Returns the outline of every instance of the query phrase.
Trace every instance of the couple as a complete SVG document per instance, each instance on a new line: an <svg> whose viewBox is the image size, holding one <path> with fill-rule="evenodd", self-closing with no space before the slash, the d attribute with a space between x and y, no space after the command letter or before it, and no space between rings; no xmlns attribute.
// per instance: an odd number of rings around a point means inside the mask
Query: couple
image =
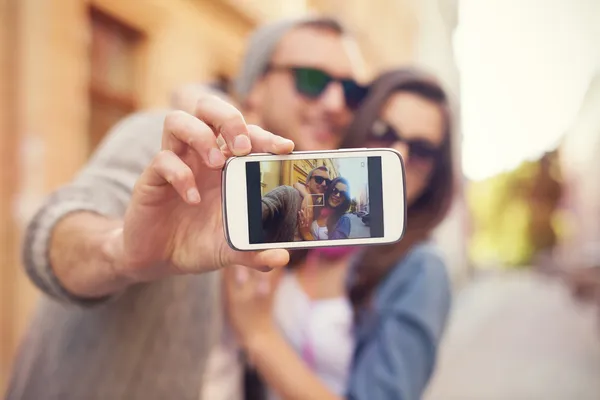
<svg viewBox="0 0 600 400"><path fill-rule="evenodd" d="M24 265L33 283L45 293L18 353L6 399L89 400L240 399L236 370L242 363L224 337L226 319L233 326L236 340L271 392L285 399L419 399L433 373L438 348L450 306L450 288L443 260L426 238L443 218L452 200L451 119L444 91L432 80L410 73L379 78L358 110L354 68L362 62L347 47L352 40L343 27L331 19L313 18L278 22L262 27L251 38L235 92L239 108L216 97L202 96L192 110L159 110L136 113L115 126L82 172L48 198L28 226L24 244ZM227 157L255 152L288 153L295 150L328 150L344 148L393 146L405 156L408 214L406 237L398 244L365 248L361 253L318 259L312 264L305 258L292 259L286 250L276 249L257 252L235 252L224 239L221 212L221 170ZM282 285L261 286L262 279L272 276L252 269L278 268L291 266ZM335 309L329 309L327 299L338 299ZM226 142L219 147L218 135Z"/></svg>
<svg viewBox="0 0 600 400"><path fill-rule="evenodd" d="M349 238L351 230L351 220L346 214L350 207L351 199L349 193L350 189L348 181L342 177L336 177L331 181L327 167L322 166L311 170L307 176L305 185L298 183L294 186L300 191L303 198L302 207L299 212L298 219L298 232L303 240L326 240L345 239ZM321 194L322 198L310 196L314 194Z"/></svg>
<svg viewBox="0 0 600 400"><path fill-rule="evenodd" d="M345 239L349 237L351 229L351 222L346 213L350 207L349 184L344 178L340 177L331 180L328 168L324 166L320 166L309 171L304 184L297 182L293 187L282 185L268 192L262 199L262 210L263 232L268 243L310 240Z"/></svg>

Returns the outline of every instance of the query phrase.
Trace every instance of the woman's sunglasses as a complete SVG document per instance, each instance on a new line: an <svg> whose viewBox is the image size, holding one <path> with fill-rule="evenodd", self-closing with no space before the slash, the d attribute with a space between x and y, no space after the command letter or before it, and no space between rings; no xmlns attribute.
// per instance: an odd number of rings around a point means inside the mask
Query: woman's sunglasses
<svg viewBox="0 0 600 400"><path fill-rule="evenodd" d="M412 157L427 161L433 160L439 156L440 152L439 148L424 140L418 139L407 139L403 137L393 128L388 124L381 120L377 120L374 124L367 140L385 143L390 145L396 142L404 143L408 147L409 153L409 157Z"/></svg>
<svg viewBox="0 0 600 400"><path fill-rule="evenodd" d="M336 187L335 186L332 190L332 195L344 197L344 198L348 198L349 197L347 192L343 190L340 190Z"/></svg>
<svg viewBox="0 0 600 400"><path fill-rule="evenodd" d="M338 82L342 87L346 104L349 109L356 109L360 104L366 95L368 90L367 88L360 85L355 81L351 79L339 78L334 77L322 70L314 68L305 67L281 66L272 65L268 67L267 72L281 70L289 71L293 74L296 90L301 94L311 99L315 99L322 95L331 82Z"/></svg>

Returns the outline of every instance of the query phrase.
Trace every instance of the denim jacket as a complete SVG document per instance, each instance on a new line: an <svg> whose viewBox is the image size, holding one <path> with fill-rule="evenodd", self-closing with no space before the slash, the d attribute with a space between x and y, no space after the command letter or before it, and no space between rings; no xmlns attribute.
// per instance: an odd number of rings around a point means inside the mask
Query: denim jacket
<svg viewBox="0 0 600 400"><path fill-rule="evenodd" d="M347 398L351 400L416 400L421 398L434 371L438 346L444 332L451 304L451 290L446 267L442 258L433 245L424 243L414 247L397 265L376 290L371 308L362 314L356 329L356 343L348 385Z"/></svg>

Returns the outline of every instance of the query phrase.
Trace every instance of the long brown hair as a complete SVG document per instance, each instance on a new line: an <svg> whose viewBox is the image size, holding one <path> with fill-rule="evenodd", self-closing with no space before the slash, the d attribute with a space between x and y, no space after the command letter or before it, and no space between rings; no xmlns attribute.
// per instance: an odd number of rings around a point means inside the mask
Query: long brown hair
<svg viewBox="0 0 600 400"><path fill-rule="evenodd" d="M452 156L452 129L453 123L448 96L436 79L421 71L409 68L392 70L381 75L372 83L368 94L355 116L342 147L354 148L364 146L375 122L392 95L398 92L408 92L438 104L443 115L445 124L444 138L439 156L435 162L428 184L421 195L407 208L407 225L403 239L396 244L370 247L365 250L360 260L353 268L348 291L356 316L369 302L376 287L414 245L427 239L433 230L445 217L451 206L454 190L454 178Z"/></svg>
<svg viewBox="0 0 600 400"><path fill-rule="evenodd" d="M345 194L343 197L343 202L339 206L335 208L332 215L328 217L327 224L328 232L333 233L337 224L341 217L343 215L347 212L350 207L351 202L349 197ZM346 179L341 177L336 177L338 178L333 179L327 189L324 196L324 203L327 208L328 202L331 195L338 182L342 183L349 187L349 183Z"/></svg>

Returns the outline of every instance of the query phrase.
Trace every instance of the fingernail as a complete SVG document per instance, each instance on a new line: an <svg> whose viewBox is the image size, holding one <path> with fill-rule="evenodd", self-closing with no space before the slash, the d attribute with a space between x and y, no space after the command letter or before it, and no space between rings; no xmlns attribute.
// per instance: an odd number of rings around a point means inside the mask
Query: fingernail
<svg viewBox="0 0 600 400"><path fill-rule="evenodd" d="M276 137L274 141L274 145L276 149L283 147L288 147L291 145L293 149L294 143L294 142L288 139L281 137Z"/></svg>
<svg viewBox="0 0 600 400"><path fill-rule="evenodd" d="M195 188L189 188L186 194L188 201L192 203L196 203L200 202L200 195L197 189Z"/></svg>
<svg viewBox="0 0 600 400"><path fill-rule="evenodd" d="M278 143L283 144L294 144L294 142L293 141L283 137L279 136L278 136L276 140Z"/></svg>
<svg viewBox="0 0 600 400"><path fill-rule="evenodd" d="M211 148L209 152L208 158L209 160L210 165L214 166L215 167L219 167L223 165L225 161L225 159L222 153L219 149L213 148Z"/></svg>
<svg viewBox="0 0 600 400"><path fill-rule="evenodd" d="M233 151L234 150L238 152L243 152L251 149L251 144L248 136L241 134L234 139L233 147Z"/></svg>

